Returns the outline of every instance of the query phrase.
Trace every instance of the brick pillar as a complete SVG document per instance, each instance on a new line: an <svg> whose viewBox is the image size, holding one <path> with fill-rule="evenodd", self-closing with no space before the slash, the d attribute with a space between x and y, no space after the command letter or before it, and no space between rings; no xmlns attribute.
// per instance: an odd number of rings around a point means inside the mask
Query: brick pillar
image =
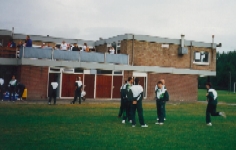
<svg viewBox="0 0 236 150"><path fill-rule="evenodd" d="M28 98L39 99L43 99L47 98L48 80L48 67L29 66L28 66L19 66L17 76L18 76L18 80L26 86L28 94Z"/></svg>
<svg viewBox="0 0 236 150"><path fill-rule="evenodd" d="M133 71L124 71L124 79L122 80L127 81L128 79L128 77L132 77L133 75Z"/></svg>

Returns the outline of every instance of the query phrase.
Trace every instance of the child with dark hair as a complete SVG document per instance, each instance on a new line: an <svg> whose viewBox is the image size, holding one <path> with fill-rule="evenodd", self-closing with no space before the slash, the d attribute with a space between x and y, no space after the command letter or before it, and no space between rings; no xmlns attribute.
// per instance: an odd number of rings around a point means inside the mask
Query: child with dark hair
<svg viewBox="0 0 236 150"><path fill-rule="evenodd" d="M218 96L216 90L212 88L212 86L210 82L206 83L206 88L208 92L206 94L207 100L208 102L206 112L206 123L208 126L212 126L211 120L211 116L224 116L222 117L226 118L226 114L223 112L216 112L217 102L217 98Z"/></svg>
<svg viewBox="0 0 236 150"><path fill-rule="evenodd" d="M135 118L136 114L136 110L137 110L139 118L139 122L141 125L141 127L147 127L149 126L145 124L143 114L142 102L143 96L143 88L140 84L139 86L139 78L135 78L135 85L133 85L130 89L130 94L132 91L132 99L134 99L130 102L132 102L132 127L135 127L136 125L136 120Z"/></svg>
<svg viewBox="0 0 236 150"><path fill-rule="evenodd" d="M156 100L157 114L157 118L159 118L158 122L154 123L157 124L162 125L164 124L165 110L165 105L166 101L170 100L169 99L169 95L167 91L167 89L163 88L163 83L162 81L158 81L157 83L156 96Z"/></svg>
<svg viewBox="0 0 236 150"><path fill-rule="evenodd" d="M56 104L56 100L57 92L58 83L56 82L51 82L51 90L48 104L49 104L50 106L52 97L54 100L54 106Z"/></svg>
<svg viewBox="0 0 236 150"><path fill-rule="evenodd" d="M15 79L15 75L13 75L11 81L10 81L8 86L9 88L9 100L15 102L15 95L17 83L17 80Z"/></svg>
<svg viewBox="0 0 236 150"><path fill-rule="evenodd" d="M0 100L4 101L3 100L3 89L4 91L3 87L4 83L4 79L0 77Z"/></svg>
<svg viewBox="0 0 236 150"><path fill-rule="evenodd" d="M124 105L123 107L124 103L125 93L125 88L122 88L126 86L127 82L126 80L124 83L125 84L121 86L120 89L120 94L121 98L120 107L118 115L118 119L119 118L122 116L124 109L123 111Z"/></svg>
<svg viewBox="0 0 236 150"><path fill-rule="evenodd" d="M21 102L22 100L22 96L25 89L25 85L19 82L17 84L17 89L19 97L18 95L18 97L20 100Z"/></svg>
<svg viewBox="0 0 236 150"><path fill-rule="evenodd" d="M81 94L83 86L83 84L81 80L81 77L77 76L76 78L75 85L75 89L76 87L75 92L74 100L70 103L73 103L73 105L79 96L79 104L81 104Z"/></svg>
<svg viewBox="0 0 236 150"><path fill-rule="evenodd" d="M131 110L131 101L129 101L129 97L128 93L133 84L133 79L132 77L128 77L128 81L127 82L123 87L121 90L122 90L123 107L123 113L122 124L125 124L127 119L128 119L130 123L132 123Z"/></svg>

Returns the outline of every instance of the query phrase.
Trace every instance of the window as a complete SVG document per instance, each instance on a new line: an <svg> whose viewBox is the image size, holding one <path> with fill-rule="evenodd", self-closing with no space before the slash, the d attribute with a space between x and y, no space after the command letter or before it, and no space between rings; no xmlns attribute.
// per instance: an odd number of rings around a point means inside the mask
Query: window
<svg viewBox="0 0 236 150"><path fill-rule="evenodd" d="M193 63L201 65L209 65L209 52L204 51L198 52L200 51L196 51L195 53L194 51L194 62Z"/></svg>
<svg viewBox="0 0 236 150"><path fill-rule="evenodd" d="M76 73L83 73L84 70L81 68L75 68L74 71Z"/></svg>
<svg viewBox="0 0 236 150"><path fill-rule="evenodd" d="M60 72L60 68L50 68L50 71L53 71Z"/></svg>
<svg viewBox="0 0 236 150"><path fill-rule="evenodd" d="M112 70L97 70L97 74L112 74Z"/></svg>
<svg viewBox="0 0 236 150"><path fill-rule="evenodd" d="M122 71L114 71L114 74L122 74Z"/></svg>

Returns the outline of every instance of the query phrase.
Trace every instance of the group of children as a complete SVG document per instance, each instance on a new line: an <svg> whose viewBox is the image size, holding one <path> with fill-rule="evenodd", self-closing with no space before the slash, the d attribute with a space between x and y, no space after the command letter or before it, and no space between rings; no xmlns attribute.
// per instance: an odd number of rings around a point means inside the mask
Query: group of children
<svg viewBox="0 0 236 150"><path fill-rule="evenodd" d="M86 97L85 99L86 92L82 89L84 88L83 85L82 80L81 82L81 77L76 77L76 80L74 84L75 84L74 98L72 102L71 103L71 104L75 104L75 103L79 97L79 104L81 104L81 100L85 101ZM54 104L56 104L56 100L57 92L58 84L55 80L54 82L51 82L51 91L49 95L49 99L48 103L50 106L51 102L52 97L54 100Z"/></svg>
<svg viewBox="0 0 236 150"><path fill-rule="evenodd" d="M0 78L0 100L4 101L2 100L4 99L3 97L5 93L6 95L6 92L9 92L9 101L15 102L16 98L15 100L15 94L18 93L18 97L21 102L22 100L22 96L25 89L25 85L21 83L16 80L15 75L13 75L12 78L9 83L7 87L8 88L4 88L4 79L2 78ZM8 90L5 90L6 89Z"/></svg>
<svg viewBox="0 0 236 150"><path fill-rule="evenodd" d="M138 112L139 122L142 128L143 127L148 127L148 125L146 125L144 121L142 104L143 96L143 88L139 83L139 78L135 78L129 77L127 81L122 85L120 89L121 99L121 103L119 112L118 117L121 118L122 116L122 124L125 124L127 121L132 124L132 128L136 126L136 122L135 117L136 111ZM165 120L166 114L165 105L168 100L169 102L169 94L165 86L165 79L160 79L162 80L158 81L156 86L155 87L155 96L157 112L157 121L155 124L159 125L163 125ZM226 118L226 114L223 112L216 112L217 102L217 93L212 87L211 83L206 83L206 87L207 91L206 96L208 102L206 112L206 122L207 126L212 126L211 120L210 116L221 116Z"/></svg>
<svg viewBox="0 0 236 150"><path fill-rule="evenodd" d="M141 125L141 127L149 127L145 123L143 115L142 101L143 97L143 88L140 84L139 86L139 78L135 78L135 80L131 77L129 77L127 83L126 83L122 86L121 87L121 103L120 110L118 116L118 117L122 117L123 114L122 124L123 123L124 125L127 120L131 123L132 123L132 127L135 127L136 125L136 121L135 117L136 115L136 111L138 112L139 122Z"/></svg>

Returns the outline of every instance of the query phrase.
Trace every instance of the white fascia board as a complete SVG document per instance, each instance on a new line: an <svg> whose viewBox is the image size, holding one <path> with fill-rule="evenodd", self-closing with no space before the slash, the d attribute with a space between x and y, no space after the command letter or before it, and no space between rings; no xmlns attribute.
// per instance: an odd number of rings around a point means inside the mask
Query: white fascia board
<svg viewBox="0 0 236 150"><path fill-rule="evenodd" d="M19 65L21 62L21 60L17 58L10 58L12 59L6 58L0 58L0 65Z"/></svg>
<svg viewBox="0 0 236 150"><path fill-rule="evenodd" d="M190 75L198 74L198 70L184 69L178 69L174 68L173 70L173 74L192 74Z"/></svg>
<svg viewBox="0 0 236 150"><path fill-rule="evenodd" d="M203 70L199 70L198 74L201 76L216 76L216 71L209 71Z"/></svg>
<svg viewBox="0 0 236 150"><path fill-rule="evenodd" d="M81 62L81 66L82 68L91 69L96 69L109 70L113 70L114 69L114 65L101 63L91 63Z"/></svg>
<svg viewBox="0 0 236 150"><path fill-rule="evenodd" d="M172 73L173 72L173 68L171 67L166 67L152 66L145 66L145 72L160 73Z"/></svg>

